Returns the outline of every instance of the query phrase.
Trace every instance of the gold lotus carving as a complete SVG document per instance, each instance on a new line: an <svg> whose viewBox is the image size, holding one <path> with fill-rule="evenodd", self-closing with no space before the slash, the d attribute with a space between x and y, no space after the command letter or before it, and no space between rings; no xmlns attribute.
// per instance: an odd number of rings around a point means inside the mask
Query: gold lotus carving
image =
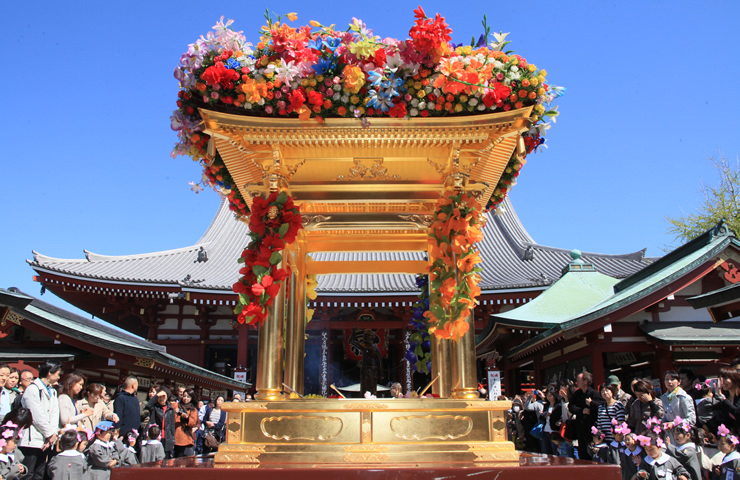
<svg viewBox="0 0 740 480"><path fill-rule="evenodd" d="M300 415L296 416L269 417L263 419L260 425L262 433L267 437L277 440L294 440L325 441L338 436L341 432L343 428L343 423L341 419L337 417L317 416L306 416Z"/></svg>
<svg viewBox="0 0 740 480"><path fill-rule="evenodd" d="M396 436L405 440L429 440L433 439L442 440L454 440L466 436L472 431L473 423L471 418L466 416L440 415L428 415L424 416L415 416L395 417L391 420L390 425L391 430Z"/></svg>
<svg viewBox="0 0 740 480"><path fill-rule="evenodd" d="M354 181L392 180L396 181L401 180L401 176L395 175L389 176L386 167L383 166L384 158L355 158L353 161L355 167L350 167L348 176L340 175L335 179L339 181L347 180ZM365 163L373 162L369 168Z"/></svg>

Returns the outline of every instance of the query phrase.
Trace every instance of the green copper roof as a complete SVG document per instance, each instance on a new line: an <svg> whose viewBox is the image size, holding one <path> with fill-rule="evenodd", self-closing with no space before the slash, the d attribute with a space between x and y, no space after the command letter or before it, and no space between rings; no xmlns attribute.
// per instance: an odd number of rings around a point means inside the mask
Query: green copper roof
<svg viewBox="0 0 740 480"><path fill-rule="evenodd" d="M711 323L697 324L696 323L688 324L673 322L661 322L659 323L648 323L640 326L641 330L658 342L674 345L686 344L693 345L699 344L704 345L736 345L740 340L740 323L736 322L724 322L720 324Z"/></svg>
<svg viewBox="0 0 740 480"><path fill-rule="evenodd" d="M740 247L733 232L721 223L715 227L626 279L612 284L613 290L600 298L595 294L594 289L604 289L603 278L599 279L596 273L586 273L575 276L579 281L568 280L572 272L565 275L549 289L530 303L504 314L492 316L496 320L506 318L532 322L545 322L549 319L551 327L525 343L507 352L508 356L517 354L561 332L572 329L606 316L651 294L675 282L715 257L731 244ZM563 283L562 291L557 295L544 296L552 291L559 283ZM523 313L530 313L526 318L521 312L528 307ZM539 305L531 306L540 299ZM566 302L573 302L572 306Z"/></svg>
<svg viewBox="0 0 740 480"><path fill-rule="evenodd" d="M529 324L559 324L573 319L613 295L613 287L619 280L594 271L570 271L558 280L548 289L536 298L522 306L505 313L494 315L493 319L500 323Z"/></svg>

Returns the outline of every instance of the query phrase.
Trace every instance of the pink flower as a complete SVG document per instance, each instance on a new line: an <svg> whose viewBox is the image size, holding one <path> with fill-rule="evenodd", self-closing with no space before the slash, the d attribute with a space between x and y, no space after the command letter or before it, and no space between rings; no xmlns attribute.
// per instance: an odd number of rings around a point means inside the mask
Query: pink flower
<svg viewBox="0 0 740 480"><path fill-rule="evenodd" d="M628 426L626 422L623 422L621 425L617 426L614 430L615 433L620 433L624 435L631 433L631 431Z"/></svg>
<svg viewBox="0 0 740 480"><path fill-rule="evenodd" d="M733 444L734 445L738 445L740 442L736 436L732 435L731 434L730 439Z"/></svg>
<svg viewBox="0 0 740 480"><path fill-rule="evenodd" d="M673 423L676 425L682 423L684 421L680 416L676 416Z"/></svg>
<svg viewBox="0 0 740 480"><path fill-rule="evenodd" d="M640 444L643 447L649 446L651 444L651 440L650 437L640 435L636 435L635 438Z"/></svg>
<svg viewBox="0 0 740 480"><path fill-rule="evenodd" d="M218 92L213 91L212 93L211 91L211 98L216 99L220 98L219 97L219 96Z"/></svg>
<svg viewBox="0 0 740 480"><path fill-rule="evenodd" d="M618 424L618 422L616 418L612 418L611 422L613 426L619 425Z"/></svg>
<svg viewBox="0 0 740 480"><path fill-rule="evenodd" d="M718 428L718 435L722 436L726 436L730 434L730 430L723 424L721 424Z"/></svg>
<svg viewBox="0 0 740 480"><path fill-rule="evenodd" d="M591 427L591 433L595 436L600 434L599 430L594 426Z"/></svg>
<svg viewBox="0 0 740 480"><path fill-rule="evenodd" d="M7 443L5 439L0 439L0 448L4 448L5 447Z"/></svg>
<svg viewBox="0 0 740 480"><path fill-rule="evenodd" d="M265 105L265 112L268 114L272 114L273 112L273 107L271 105L267 105L266 107Z"/></svg>

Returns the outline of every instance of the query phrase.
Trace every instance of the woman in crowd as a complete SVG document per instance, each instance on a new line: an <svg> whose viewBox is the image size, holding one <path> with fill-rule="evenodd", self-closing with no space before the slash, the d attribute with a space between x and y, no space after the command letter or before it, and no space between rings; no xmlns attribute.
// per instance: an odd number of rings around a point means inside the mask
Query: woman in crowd
<svg viewBox="0 0 740 480"><path fill-rule="evenodd" d="M695 401L680 386L680 376L675 370L670 370L665 373L664 380L666 391L661 397L664 409L664 415L662 419L665 429L672 429L676 417L686 420L690 425L694 426L696 422Z"/></svg>
<svg viewBox="0 0 740 480"><path fill-rule="evenodd" d="M198 410L192 402L195 395L194 391L192 389L184 391L179 407L179 411L176 412L175 421L176 428L175 431L175 439L174 458L194 455L195 433L199 423L198 416Z"/></svg>
<svg viewBox="0 0 740 480"><path fill-rule="evenodd" d="M626 417L623 403L617 400L618 390L617 385L612 385L602 384L599 388L599 392L606 403L599 406L597 415L596 426L605 436L605 442L610 444L614 439L612 427L614 426L613 420L616 420L617 424L625 422Z"/></svg>
<svg viewBox="0 0 740 480"><path fill-rule="evenodd" d="M96 425L103 420L117 422L119 418L113 412L109 412L101 400L101 397L105 389L101 384L95 383L87 385L85 398L77 401L76 406L78 412L81 412L90 407L93 411L92 415L84 417L78 421L78 425L81 426L90 432L94 432Z"/></svg>
<svg viewBox="0 0 740 480"><path fill-rule="evenodd" d="M224 439L222 434L226 419L226 412L221 410L224 399L221 395L215 399L215 406L207 408L204 416L206 428L205 431L205 435L211 434L220 442ZM204 442L204 453L211 453L214 449L207 447L206 442Z"/></svg>
<svg viewBox="0 0 740 480"><path fill-rule="evenodd" d="M633 391L637 399L632 404L629 414L628 421L628 425L632 432L643 432L647 427L647 420L652 417L660 419L664 417L664 411L661 399L655 397L652 383L643 379L634 383Z"/></svg>
<svg viewBox="0 0 740 480"><path fill-rule="evenodd" d="M719 381L722 389L718 388L715 396L717 403L713 406L712 417L708 424L711 431L717 431L719 425L723 425L736 431L740 425L740 374L735 369L727 368L721 368L719 376Z"/></svg>
<svg viewBox="0 0 740 480"><path fill-rule="evenodd" d="M94 412L93 408L85 406L78 410L75 403L78 399L80 393L84 388L85 378L77 372L72 372L65 375L62 380L61 394L58 398L59 402L60 421L59 425L61 429L68 425L77 426L78 422L84 418L92 416Z"/></svg>
<svg viewBox="0 0 740 480"><path fill-rule="evenodd" d="M20 392L18 388L19 378L19 370L14 367L10 367L10 372L4 388L6 389L9 395L9 400L12 406Z"/></svg>
<svg viewBox="0 0 740 480"><path fill-rule="evenodd" d="M560 425L562 421L562 404L558 389L552 385L547 387L546 394L547 403L545 406L541 417L544 422L543 433L541 441L541 453L552 455L557 455L558 451L558 447L552 442L553 434L559 432Z"/></svg>
<svg viewBox="0 0 740 480"><path fill-rule="evenodd" d="M150 414L150 419L146 431L148 431L151 425L155 425L159 426L161 433L161 442L164 448L166 458L172 458L175 445L175 431L176 427L175 418L175 408L177 405L177 399L168 388L163 386L159 388L156 395L150 399L146 407Z"/></svg>

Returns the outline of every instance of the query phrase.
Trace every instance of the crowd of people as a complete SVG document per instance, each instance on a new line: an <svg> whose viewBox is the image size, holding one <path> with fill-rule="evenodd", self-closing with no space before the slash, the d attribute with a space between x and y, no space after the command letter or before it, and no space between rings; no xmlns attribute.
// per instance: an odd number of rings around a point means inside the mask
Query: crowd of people
<svg viewBox="0 0 740 480"><path fill-rule="evenodd" d="M623 390L619 377L612 375L602 384L594 387L592 374L584 371L573 381L566 379L514 398L509 413L509 434L519 449L535 452L619 465L622 471L623 480L733 480L735 474L740 475L740 453L738 449L740 430L740 358L726 368L722 368L716 379L708 379L687 369L665 371L660 383L648 378L631 380L629 393Z"/></svg>
<svg viewBox="0 0 740 480"><path fill-rule="evenodd" d="M139 389L138 380L129 375L113 393L100 383L88 383L84 375L76 372L63 372L61 364L47 360L38 369L38 378L29 370L20 371L0 362L0 480L85 479L110 479L111 468L215 451L224 437L226 414L221 408L224 398L220 396L212 399L200 400L191 388L164 386L150 388L145 402L136 397Z"/></svg>

